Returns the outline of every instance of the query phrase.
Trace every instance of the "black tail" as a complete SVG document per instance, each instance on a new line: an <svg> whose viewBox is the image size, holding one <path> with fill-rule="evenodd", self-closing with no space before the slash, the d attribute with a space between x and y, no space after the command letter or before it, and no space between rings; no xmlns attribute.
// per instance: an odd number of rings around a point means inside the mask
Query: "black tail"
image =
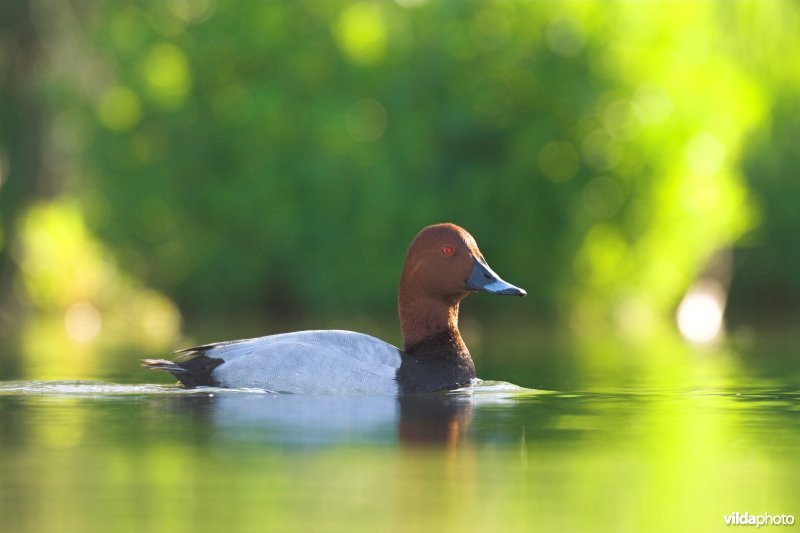
<svg viewBox="0 0 800 533"><path fill-rule="evenodd" d="M163 370L172 373L185 388L193 388L199 386L219 386L219 384L212 375L212 371L218 366L224 362L222 359L214 358L203 355L196 355L192 357L183 356L174 361L162 359L144 359L141 366L154 370Z"/></svg>

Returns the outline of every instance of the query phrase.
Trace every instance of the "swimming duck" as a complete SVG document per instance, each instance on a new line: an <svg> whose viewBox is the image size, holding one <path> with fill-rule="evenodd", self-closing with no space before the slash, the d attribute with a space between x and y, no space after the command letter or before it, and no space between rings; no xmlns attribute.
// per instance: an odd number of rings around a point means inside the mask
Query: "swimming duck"
<svg viewBox="0 0 800 533"><path fill-rule="evenodd" d="M255 338L214 343L180 350L174 360L146 359L141 366L171 372L184 387L210 386L234 388L256 388L278 392L312 394L358 393L375 394L407 394L445 390L467 386L476 376L473 360L458 330L459 303L471 292L483 291L495 294L525 296L526 291L502 280L488 265L472 236L460 226L446 223L426 227L419 232L409 247L403 268L398 293L398 309L403 338L403 350L367 334L341 330L314 330L278 334Z"/></svg>

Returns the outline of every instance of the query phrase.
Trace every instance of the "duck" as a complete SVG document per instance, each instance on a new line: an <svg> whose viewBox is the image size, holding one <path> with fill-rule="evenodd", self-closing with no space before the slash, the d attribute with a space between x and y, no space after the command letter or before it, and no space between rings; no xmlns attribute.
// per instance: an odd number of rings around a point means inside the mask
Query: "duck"
<svg viewBox="0 0 800 533"><path fill-rule="evenodd" d="M464 229L452 222L426 226L415 237L409 246L403 266L398 289L398 311L403 340L403 349L367 334L343 330L310 330L276 334L254 338L219 342L187 348L174 352L175 359L144 359L141 366L151 369L170 372L184 388L213 387L244 389L259 389L279 393L312 394L371 394L404 395L451 390L468 386L476 381L475 365L458 328L459 306L464 297L476 292L504 295L525 296L526 291L505 281L490 268L473 237Z"/></svg>

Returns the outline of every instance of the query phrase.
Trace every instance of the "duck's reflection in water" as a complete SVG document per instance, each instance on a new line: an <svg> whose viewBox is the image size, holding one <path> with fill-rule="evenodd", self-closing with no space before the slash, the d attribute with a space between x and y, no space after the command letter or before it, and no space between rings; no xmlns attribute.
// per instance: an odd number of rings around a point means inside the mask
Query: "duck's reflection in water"
<svg viewBox="0 0 800 533"><path fill-rule="evenodd" d="M198 418L197 423L208 427L212 440L267 443L295 447L322 447L338 445L380 444L445 445L452 447L462 440L473 415L472 397L440 393L404 397L382 396L320 396L223 392L206 397L196 397L189 402L179 401L172 405L183 411L188 408Z"/></svg>
<svg viewBox="0 0 800 533"><path fill-rule="evenodd" d="M445 444L449 447L456 447L465 436L473 415L473 398L466 396L462 396L436 393L401 397L397 400L400 405L400 415L397 428L397 435L400 442L405 444L426 445Z"/></svg>

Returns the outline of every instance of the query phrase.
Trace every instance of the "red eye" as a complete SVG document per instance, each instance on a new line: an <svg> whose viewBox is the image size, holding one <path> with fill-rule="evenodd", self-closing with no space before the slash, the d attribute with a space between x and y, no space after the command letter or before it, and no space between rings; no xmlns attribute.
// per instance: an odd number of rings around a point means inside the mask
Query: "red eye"
<svg viewBox="0 0 800 533"><path fill-rule="evenodd" d="M449 256L453 254L453 248L449 246L443 246L441 250L442 254L446 256Z"/></svg>

